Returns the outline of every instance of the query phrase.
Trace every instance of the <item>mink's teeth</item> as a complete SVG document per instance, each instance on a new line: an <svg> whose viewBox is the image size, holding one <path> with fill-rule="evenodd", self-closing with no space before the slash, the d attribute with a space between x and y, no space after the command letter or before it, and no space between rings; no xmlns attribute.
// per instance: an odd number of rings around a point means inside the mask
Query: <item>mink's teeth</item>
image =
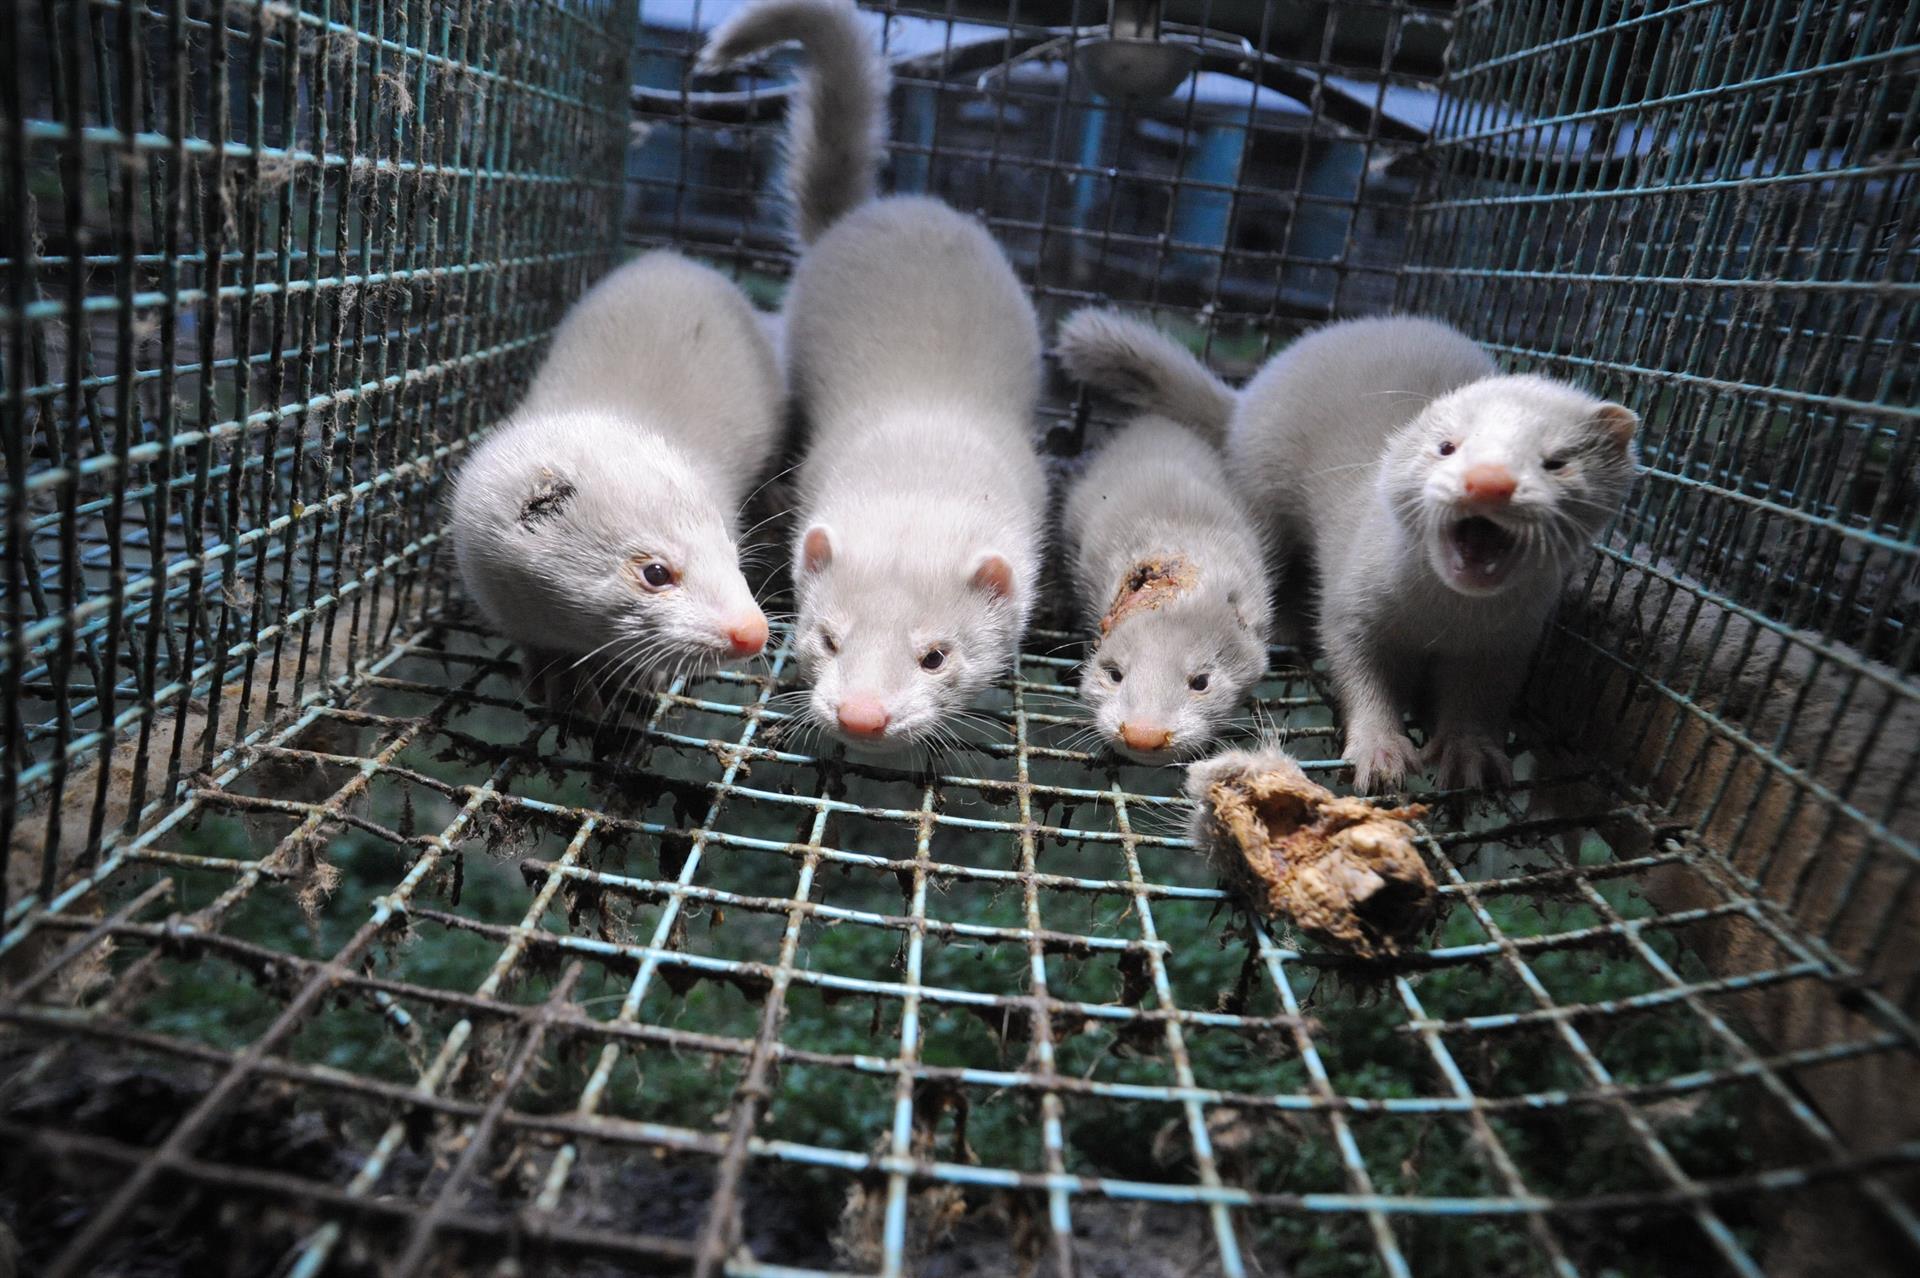
<svg viewBox="0 0 1920 1278"><path fill-rule="evenodd" d="M1513 533L1484 517L1471 516L1454 522L1447 530L1449 565L1456 574L1484 586L1498 585L1508 572L1510 558L1518 541Z"/></svg>

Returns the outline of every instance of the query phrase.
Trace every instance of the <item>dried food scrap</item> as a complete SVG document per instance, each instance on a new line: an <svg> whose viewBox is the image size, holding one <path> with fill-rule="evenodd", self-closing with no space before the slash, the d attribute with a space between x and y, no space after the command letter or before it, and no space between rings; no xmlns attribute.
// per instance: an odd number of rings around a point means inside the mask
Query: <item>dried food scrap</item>
<svg viewBox="0 0 1920 1278"><path fill-rule="evenodd" d="M1407 822L1425 814L1423 805L1384 810L1354 798L1338 796L1315 783L1282 750L1229 751L1195 764L1188 770L1187 793L1196 802L1195 837L1230 882L1262 914L1286 919L1322 942L1364 958L1390 957L1412 942L1431 917L1436 893L1432 876L1415 848Z"/></svg>
<svg viewBox="0 0 1920 1278"><path fill-rule="evenodd" d="M1140 559L1127 573L1099 625L1101 636L1110 633L1114 626L1135 612L1154 610L1194 588L1197 583L1197 570L1182 556L1175 554Z"/></svg>

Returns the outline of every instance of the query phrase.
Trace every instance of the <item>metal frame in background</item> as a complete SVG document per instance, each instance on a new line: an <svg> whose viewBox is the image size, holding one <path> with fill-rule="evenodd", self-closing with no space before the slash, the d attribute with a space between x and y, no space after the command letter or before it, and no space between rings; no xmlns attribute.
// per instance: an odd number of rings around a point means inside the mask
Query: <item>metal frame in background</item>
<svg viewBox="0 0 1920 1278"><path fill-rule="evenodd" d="M1501 1262L1558 1275L1601 1271L1638 1239L1673 1263L1754 1275L1776 1265L1765 1224L1809 1212L1920 1250L1911 1199L1920 1146L1836 1130L1809 1095L1837 1072L1912 1061L1920 1046L1890 955L1774 891L1726 816L1735 788L1677 820L1663 754L1693 767L1691 725L1780 780L1862 867L1849 892L1898 920L1912 786L1873 798L1799 700L1744 702L1681 659L1570 614L1555 644L1676 710L1673 721L1618 717L1651 741L1557 781L1444 799L1421 835L1447 915L1429 950L1392 972L1365 972L1237 916L1184 838L1170 780L1077 749L1070 634L1042 630L962 752L922 772L863 768L814 749L783 707L787 647L762 671L677 685L623 726L567 731L523 705L511 651L477 630L433 570L440 477L506 407L567 298L613 259L614 188L594 148L625 141L625 7L255 3L165 9L63 0L6 14L7 369L8 513L8 872L0 1012L15 1040L0 1087L0 1168L59 1169L80 1208L46 1247L49 1273L83 1273L135 1250L219 1243L242 1268L538 1271L549 1262L734 1274L907 1273L928 1245L1072 1266L1162 1236L1228 1274L1261 1272L1309 1250L1396 1275ZM1899 716L1916 702L1910 620L1894 587L1920 538L1896 485L1914 438L1898 369L1913 366L1912 155L1877 149L1912 132L1913 16L1894 8L1803 32L1784 3L1463 7L1445 96L1407 49L1449 15L1400 1L1342 6L1308 36L1263 18L1256 60L1288 76L1372 82L1375 115L1247 95L1233 118L1190 92L1152 129L1066 78L954 82L914 63L895 165L937 191L970 190L1051 313L1107 294L1196 327L1218 362L1253 359L1303 325L1388 297L1452 316L1511 358L1644 395L1650 476L1588 583L1614 617L1843 693L1869 749L1920 760ZM627 190L630 243L676 245L778 278L788 255L766 236L775 115L720 125L647 99ZM1316 674L1279 649L1258 712L1326 780L1336 724ZM686 158L721 130L744 164L711 194L737 202L735 226L700 218ZM1750 1031L1756 1005L1826 1010L1817 1040L1770 1044ZM1566 138L1716 136L1738 144L1575 157ZM898 19L999 25L1010 45L1033 25L959 6L884 5ZM1305 209L1335 217L1333 238L1240 239L1251 224ZM208 973L231 974L232 1023L178 1014L168 991L212 991ZM835 1257L768 1223L843 1211ZM100 759L117 731L146 789L118 800ZM1211 241L1181 227L1191 197L1225 202ZM1345 186L1319 188L1328 147L1364 159ZM1234 153L1231 180L1187 166L1211 138ZM1409 100L1434 111L1429 145L1406 140ZM59 227L27 174L59 172ZM1145 197L1159 227L1125 230L1119 205ZM1747 943L1702 963L1693 943L1732 932ZM58 238L107 210L105 243ZM1888 228L1883 240L1830 234L1856 217ZM1053 402L1047 418L1079 431L1086 409ZM24 60L51 13L48 66ZM1116 1170L1114 1129L1144 1151ZM1597 1150L1605 1178L1566 1181ZM1043 154L1011 149L1037 119Z"/></svg>

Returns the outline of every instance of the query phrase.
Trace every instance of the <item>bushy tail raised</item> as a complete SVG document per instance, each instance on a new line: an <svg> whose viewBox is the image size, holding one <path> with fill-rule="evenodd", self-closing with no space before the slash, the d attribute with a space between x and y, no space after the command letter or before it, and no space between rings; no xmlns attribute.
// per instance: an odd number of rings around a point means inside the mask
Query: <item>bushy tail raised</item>
<svg viewBox="0 0 1920 1278"><path fill-rule="evenodd" d="M1150 323L1110 310L1087 308L1070 315L1061 325L1056 338L1056 353L1071 377L1138 409L1159 414L1191 427L1216 444L1223 442L1236 400L1235 392L1188 350Z"/></svg>
<svg viewBox="0 0 1920 1278"><path fill-rule="evenodd" d="M786 140L786 181L793 210L793 230L802 246L813 242L847 212L872 198L885 133L889 72L861 24L854 0L760 0L741 9L711 33L697 68L710 74L781 43L798 42L810 61L788 112Z"/></svg>

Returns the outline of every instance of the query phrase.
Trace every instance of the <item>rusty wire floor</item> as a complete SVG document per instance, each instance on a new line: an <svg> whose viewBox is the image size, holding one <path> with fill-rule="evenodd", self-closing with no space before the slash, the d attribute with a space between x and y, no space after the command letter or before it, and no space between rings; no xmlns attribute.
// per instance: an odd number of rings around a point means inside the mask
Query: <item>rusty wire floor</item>
<svg viewBox="0 0 1920 1278"><path fill-rule="evenodd" d="M45 1274L78 1275L138 1257L158 1269L325 1272L663 1272L1070 1273L1577 1273L1612 1268L1758 1273L1763 1224L1812 1192L1848 1194L1910 1240L1920 1236L1904 1199L1920 1150L1853 1158L1797 1095L1796 1073L1905 1046L1901 1035L1857 1015L1820 1050L1767 1057L1743 1034L1732 1000L1846 976L1740 890L1714 857L1590 778L1512 790L1439 798L1422 843L1442 882L1443 916L1426 953L1391 970L1361 971L1247 920L1185 841L1177 775L1073 751L1071 638L1047 631L990 706L978 749L898 772L819 757L768 700L787 685L784 648L759 671L710 677L634 709L620 728L567 733L525 703L510 649L456 620L404 635L336 703L319 706L235 756L104 866L41 913L15 914L0 945L22 973L0 996L0 1140L15 1231ZM1323 781L1337 781L1334 722L1316 677L1279 649L1257 711ZM1752 928L1772 961L1745 970L1705 972L1681 943L1701 927ZM1648 884L1679 873L1711 889L1709 905L1662 910Z"/></svg>

